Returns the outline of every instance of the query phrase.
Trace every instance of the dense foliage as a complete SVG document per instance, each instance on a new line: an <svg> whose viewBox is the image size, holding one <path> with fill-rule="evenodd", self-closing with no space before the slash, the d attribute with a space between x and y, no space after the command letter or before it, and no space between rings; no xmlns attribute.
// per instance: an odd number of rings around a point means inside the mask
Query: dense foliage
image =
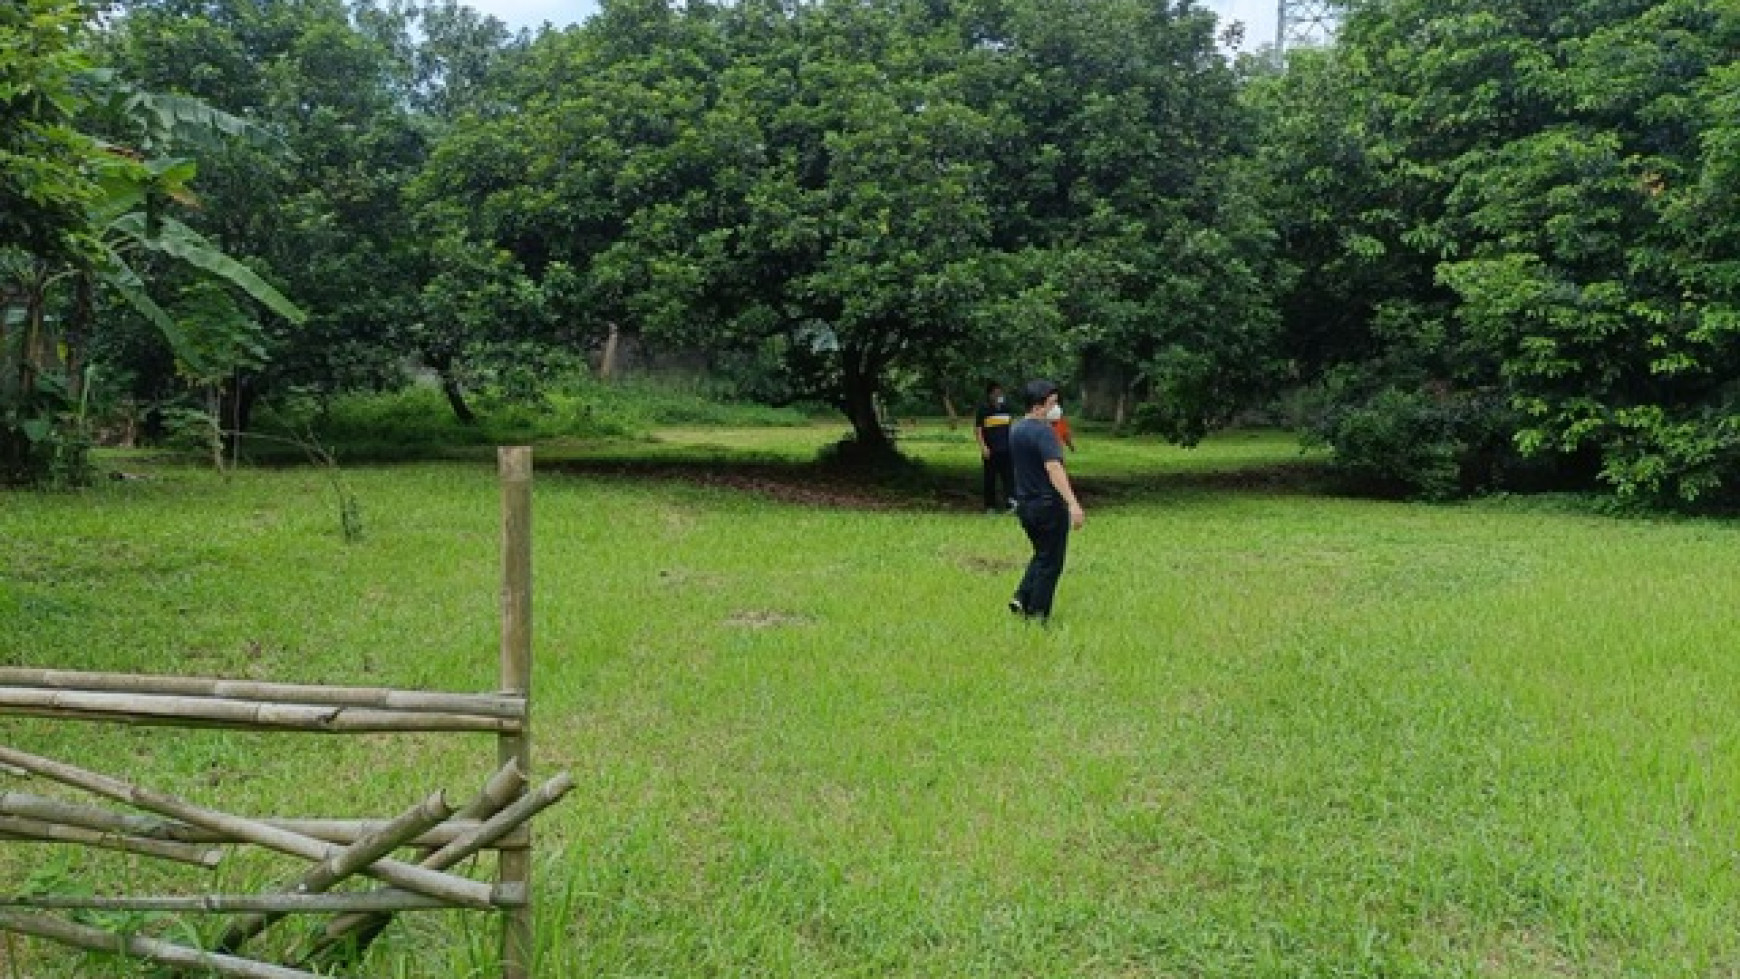
<svg viewBox="0 0 1740 979"><path fill-rule="evenodd" d="M1324 382L1323 430L1344 461L1373 477L1436 493L1551 479L1581 483L1596 478L1624 493L1693 500L1734 486L1740 471L1740 367L1734 337L1740 272L1734 221L1737 9L1707 0L1539 2L1388 0L1355 5L1336 50L1295 59L1286 78L1267 81L1255 94L1271 118L1271 184L1292 254L1307 271L1284 302L1297 354Z"/></svg>
<svg viewBox="0 0 1740 979"><path fill-rule="evenodd" d="M6 8L0 59L0 274L5 278L0 437L11 476L44 468L42 446L90 431L87 415L148 432L190 405L216 431L247 429L253 402L395 388L424 373L460 422L581 369L617 331L726 379L746 398L833 403L869 448L885 448L881 406L893 396L959 405L987 378L1045 373L1114 393L1136 421L1185 443L1284 393L1349 474L1377 489L1442 496L1493 488L1603 484L1625 494L1684 500L1728 499L1740 481L1736 180L1740 173L1740 12L1716 0L1363 0L1350 4L1336 45L1275 58L1230 58L1217 44L1215 18L1190 0L908 0L703 3L613 0L581 28L521 34L450 0L114 0L103 19L80 0L32 0Z"/></svg>
<svg viewBox="0 0 1740 979"><path fill-rule="evenodd" d="M592 336L621 321L666 344L704 349L772 375L764 394L833 400L865 441L878 441L877 397L899 382L970 388L984 371L1067 373L1090 346L1171 390L1177 434L1194 439L1256 390L1272 321L1257 267L1264 257L1248 198L1229 174L1242 124L1230 68L1214 54L1213 19L1198 8L1109 0L1089 5L1037 0L1002 5L889 3L687 5L631 0L610 4L586 30L539 37L505 83L503 101L520 111L481 111L438 143L412 197L444 237L505 258L535 281L573 283L572 326Z"/></svg>

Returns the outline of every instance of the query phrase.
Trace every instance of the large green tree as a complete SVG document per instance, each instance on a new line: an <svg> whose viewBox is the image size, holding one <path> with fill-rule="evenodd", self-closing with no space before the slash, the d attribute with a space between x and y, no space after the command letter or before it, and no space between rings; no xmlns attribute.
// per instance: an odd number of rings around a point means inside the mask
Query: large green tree
<svg viewBox="0 0 1740 979"><path fill-rule="evenodd" d="M1032 0L1005 5L873 3L687 5L621 0L579 31L541 37L508 91L519 110L455 128L438 148L417 196L482 247L500 247L537 283L553 268L574 274L574 326L592 336L619 322L665 343L778 363L788 392L833 400L869 447L884 442L875 403L889 385L979 365L1026 372L1068 372L1084 351L1096 348L1163 399L1154 419L1179 438L1193 439L1251 397L1269 373L1268 243L1236 155L1242 123L1232 71L1214 49L1212 17L1192 7L1100 0L1088 5Z"/></svg>
<svg viewBox="0 0 1740 979"><path fill-rule="evenodd" d="M1294 60L1287 79L1258 87L1267 104L1278 210L1306 273L1285 304L1296 349L1311 348L1336 402L1325 427L1345 455L1420 488L1446 491L1515 478L1520 469L1501 460L1518 454L1567 478L1599 478L1622 492L1695 499L1740 478L1734 399L1732 245L1719 202L1731 177L1722 161L1723 99L1730 96L1738 17L1732 6L1704 0L1582 0L1566 3L1387 0L1354 5L1334 52Z"/></svg>

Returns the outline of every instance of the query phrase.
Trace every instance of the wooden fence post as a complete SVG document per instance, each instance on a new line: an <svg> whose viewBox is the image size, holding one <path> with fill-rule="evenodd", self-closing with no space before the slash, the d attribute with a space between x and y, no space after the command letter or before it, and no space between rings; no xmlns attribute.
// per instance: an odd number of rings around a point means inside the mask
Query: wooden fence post
<svg viewBox="0 0 1740 979"><path fill-rule="evenodd" d="M518 732L499 736L498 763L517 762L521 773L531 774L531 718L530 703L532 619L531 596L531 506L532 450L529 446L498 447L498 460L502 497L502 567L500 676L501 693L526 697L526 715ZM525 904L504 911L500 958L503 979L528 979L533 955L534 904L531 898L531 849L529 835L523 848L500 850L498 857L498 883L520 885L526 897Z"/></svg>

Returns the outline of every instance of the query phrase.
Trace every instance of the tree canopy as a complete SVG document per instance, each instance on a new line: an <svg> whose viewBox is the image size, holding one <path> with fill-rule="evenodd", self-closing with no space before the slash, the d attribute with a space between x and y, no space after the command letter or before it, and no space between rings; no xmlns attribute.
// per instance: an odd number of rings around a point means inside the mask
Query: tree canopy
<svg viewBox="0 0 1740 979"><path fill-rule="evenodd" d="M114 0L104 18L80 0L24 0L0 13L0 271L4 276L5 431L12 458L66 421L89 365L102 365L105 396L138 406L204 398L236 430L257 398L400 385L411 368L434 373L459 417L472 417L471 395L531 363L579 364L615 329L704 360L748 397L833 403L866 448L886 449L879 406L891 397L973 391L988 377L1055 376L1110 387L1139 424L1188 445L1247 410L1285 401L1349 474L1374 487L1432 495L1529 486L1604 486L1624 494L1679 500L1732 499L1740 472L1736 347L1736 10L1715 0L1357 0L1332 45L1275 56L1230 56L1213 15L1192 0L819 0L809 3L612 0L579 28L519 33L452 0Z"/></svg>
<svg viewBox="0 0 1740 979"><path fill-rule="evenodd" d="M1403 482L1444 492L1525 480L1524 470L1573 484L1594 477L1623 493L1691 499L1734 484L1737 471L1734 238L1732 234L1734 55L1740 16L1731 5L1694 0L1550 3L1388 1L1354 5L1335 49L1295 60L1287 78L1269 81L1260 93L1274 122L1270 185L1308 271L1287 298L1297 347L1314 349L1336 405L1325 424L1333 444Z"/></svg>

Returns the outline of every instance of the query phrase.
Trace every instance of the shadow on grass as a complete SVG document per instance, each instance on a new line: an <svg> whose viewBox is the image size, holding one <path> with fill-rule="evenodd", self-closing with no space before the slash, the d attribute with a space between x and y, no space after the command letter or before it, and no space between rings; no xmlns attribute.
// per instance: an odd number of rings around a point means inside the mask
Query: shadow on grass
<svg viewBox="0 0 1740 979"><path fill-rule="evenodd" d="M982 507L979 467L903 458L886 466L845 466L825 459L803 460L714 450L704 455L668 455L652 457L620 453L541 459L536 466L538 472L639 482L664 481L746 493L784 503L839 509L880 510L953 510L977 513ZM1211 471L1139 470L1072 477L1078 494L1089 508L1209 494L1323 495L1329 492L1330 482L1325 467L1317 462L1299 461Z"/></svg>
<svg viewBox="0 0 1740 979"><path fill-rule="evenodd" d="M619 451L538 459L537 472L637 482L670 482L745 493L786 503L836 509L887 510L954 509L967 498L949 470L901 457L883 466L844 464L821 458L804 460L751 452L736 452L711 448L705 451L643 455Z"/></svg>
<svg viewBox="0 0 1740 979"><path fill-rule="evenodd" d="M666 482L736 492L782 503L831 509L980 512L982 506L980 469L974 460L940 461L897 454L864 457L830 444L806 456L713 444L676 444L655 439L604 438L534 442L538 473L633 482ZM1325 464L1314 460L1265 460L1205 469L1131 465L1126 468L1071 474L1073 482L1086 507L1099 508L1213 494L1338 495ZM383 467L429 463L471 463L492 467L497 447L491 444L441 445L371 441L330 445L339 467ZM266 469L299 469L312 465L307 454L296 446L255 443L244 453L243 464ZM198 466L201 460L185 457L184 463Z"/></svg>

